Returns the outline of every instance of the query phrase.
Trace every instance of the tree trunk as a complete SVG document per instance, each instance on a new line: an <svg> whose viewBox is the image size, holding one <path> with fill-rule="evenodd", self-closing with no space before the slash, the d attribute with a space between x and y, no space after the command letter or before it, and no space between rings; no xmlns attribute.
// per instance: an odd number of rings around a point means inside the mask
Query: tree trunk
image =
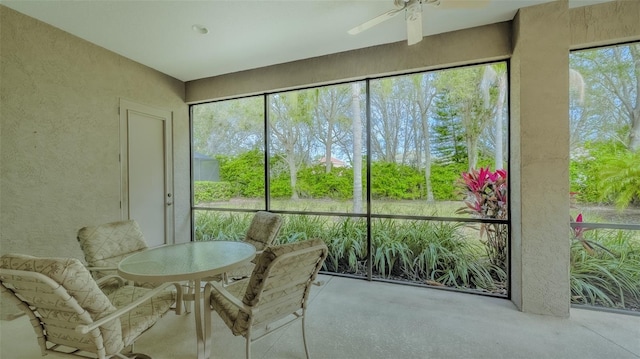
<svg viewBox="0 0 640 359"><path fill-rule="evenodd" d="M507 81L506 74L499 74L498 83L499 91L496 108L495 125L495 152L494 154L495 170L503 169L504 156L503 153L503 116L504 104L506 97Z"/></svg>
<svg viewBox="0 0 640 359"><path fill-rule="evenodd" d="M290 183L292 192L291 199L295 200L299 199L296 186L297 186L297 167L295 163L295 159L293 157L289 156L288 155L287 160L289 166L290 178Z"/></svg>
<svg viewBox="0 0 640 359"><path fill-rule="evenodd" d="M332 144L333 128L331 122L328 121L327 138L325 142L325 173L328 173L327 174L331 172L332 164Z"/></svg>
<svg viewBox="0 0 640 359"><path fill-rule="evenodd" d="M475 169L477 168L477 159L478 155L477 144L477 138L468 136L467 139L467 152L469 165L468 170L470 172Z"/></svg>
<svg viewBox="0 0 640 359"><path fill-rule="evenodd" d="M358 83L353 83L351 87L352 93L352 120L353 142L353 213L361 213L363 205L362 204L362 123L360 113L360 88Z"/></svg>
<svg viewBox="0 0 640 359"><path fill-rule="evenodd" d="M636 44L634 45L630 45L630 52L634 61L634 69L636 81L635 86L636 99L635 100L635 107L631 113L631 124L629 142L629 149L633 152L640 151L640 44Z"/></svg>

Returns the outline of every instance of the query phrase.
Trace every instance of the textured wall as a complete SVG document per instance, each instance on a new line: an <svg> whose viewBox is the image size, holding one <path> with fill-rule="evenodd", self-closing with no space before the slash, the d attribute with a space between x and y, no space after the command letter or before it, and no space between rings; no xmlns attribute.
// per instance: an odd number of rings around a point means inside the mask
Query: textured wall
<svg viewBox="0 0 640 359"><path fill-rule="evenodd" d="M190 236L189 205L189 137L188 108L184 101L184 83L108 51L41 22L0 5L1 62L0 67L1 128L0 157L1 161L0 208L0 253L14 252L43 255L83 257L76 240L76 232L80 227L120 219L119 119L117 110L120 97L136 102L173 111L176 215L176 241L188 241Z"/></svg>
<svg viewBox="0 0 640 359"><path fill-rule="evenodd" d="M571 9L570 14L571 40L571 49L577 49L640 40L640 0L618 0L618 1Z"/></svg>
<svg viewBox="0 0 640 359"><path fill-rule="evenodd" d="M511 64L511 140L510 177L511 183L517 183L510 190L512 216L511 251L512 298L518 307L527 312L565 317L569 315L570 296L569 285L569 244L567 235L569 228L569 125L568 121L569 99L569 3L565 0L522 9L514 22L514 49Z"/></svg>

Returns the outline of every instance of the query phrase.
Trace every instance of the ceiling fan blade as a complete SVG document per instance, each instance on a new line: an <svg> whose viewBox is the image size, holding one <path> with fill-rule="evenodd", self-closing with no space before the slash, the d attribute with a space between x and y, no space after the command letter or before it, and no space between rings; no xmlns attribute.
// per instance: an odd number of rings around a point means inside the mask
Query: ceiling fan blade
<svg viewBox="0 0 640 359"><path fill-rule="evenodd" d="M422 10L419 3L413 6L407 9L407 15L406 19L407 27L407 33L408 45L413 45L423 40L423 35Z"/></svg>
<svg viewBox="0 0 640 359"><path fill-rule="evenodd" d="M443 9L462 9L481 8L487 6L491 0L435 0L433 1L427 1L427 3L435 7Z"/></svg>
<svg viewBox="0 0 640 359"><path fill-rule="evenodd" d="M402 7L402 8L390 10L360 25L355 27L348 31L349 34L354 35L364 31L374 26L392 18L404 11L406 7Z"/></svg>

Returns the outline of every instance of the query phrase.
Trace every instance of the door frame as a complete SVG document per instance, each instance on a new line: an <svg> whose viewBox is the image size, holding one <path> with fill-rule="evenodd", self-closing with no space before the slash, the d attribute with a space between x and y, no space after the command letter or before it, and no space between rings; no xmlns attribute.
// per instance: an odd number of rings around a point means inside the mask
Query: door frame
<svg viewBox="0 0 640 359"><path fill-rule="evenodd" d="M119 98L119 112L120 153L119 157L121 173L121 199L120 203L121 213L121 219L126 220L130 218L129 193L129 181L128 158L129 151L128 134L128 112L136 112L146 116L153 117L163 120L164 143L165 191L164 195L165 223L165 244L171 244L175 243L174 223L175 221L174 204L173 169L172 119L173 115L172 111L158 108L138 103L123 98Z"/></svg>

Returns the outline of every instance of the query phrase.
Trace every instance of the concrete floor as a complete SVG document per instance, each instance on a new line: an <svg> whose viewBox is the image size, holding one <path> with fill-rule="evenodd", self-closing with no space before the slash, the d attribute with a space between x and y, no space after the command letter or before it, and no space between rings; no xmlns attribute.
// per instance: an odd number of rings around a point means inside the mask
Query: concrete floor
<svg viewBox="0 0 640 359"><path fill-rule="evenodd" d="M507 300L422 288L336 277L322 276L323 286L314 286L308 314L307 331L311 358L315 359L434 358L602 358L609 359L640 358L640 317L572 308L570 320L521 313ZM171 312L137 341L136 350L157 359L170 358L196 358L193 314L177 316ZM28 320L24 316L14 320L0 322L0 359L40 358L40 352ZM252 347L253 358L276 359L305 358L299 322L256 343ZM244 358L244 338L234 337L214 313L213 358ZM51 354L46 358L57 358Z"/></svg>

